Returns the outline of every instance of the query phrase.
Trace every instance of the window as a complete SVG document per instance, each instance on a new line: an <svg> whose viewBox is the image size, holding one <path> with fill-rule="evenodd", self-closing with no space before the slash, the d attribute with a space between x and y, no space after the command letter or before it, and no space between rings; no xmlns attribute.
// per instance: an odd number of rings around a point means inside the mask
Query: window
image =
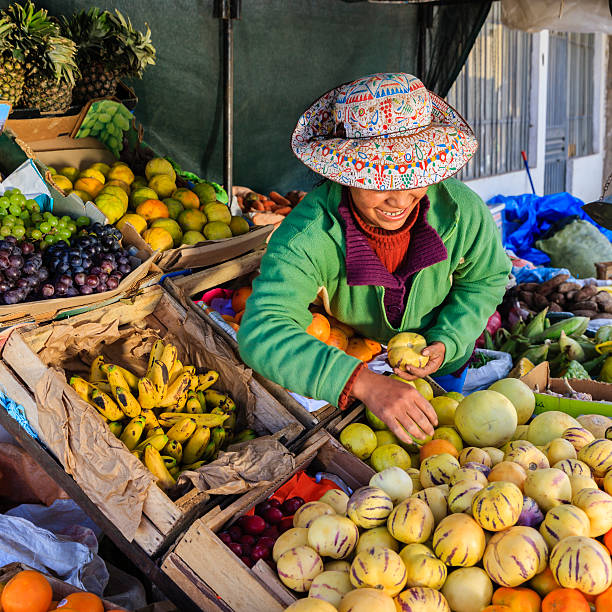
<svg viewBox="0 0 612 612"><path fill-rule="evenodd" d="M530 119L529 114L530 106L532 35L504 27L501 22L501 3L494 2L488 17L471 51L467 61L446 98L467 121L474 130L480 145L475 157L457 177L465 180L520 170L523 166L521 155L522 150L528 151Z"/></svg>

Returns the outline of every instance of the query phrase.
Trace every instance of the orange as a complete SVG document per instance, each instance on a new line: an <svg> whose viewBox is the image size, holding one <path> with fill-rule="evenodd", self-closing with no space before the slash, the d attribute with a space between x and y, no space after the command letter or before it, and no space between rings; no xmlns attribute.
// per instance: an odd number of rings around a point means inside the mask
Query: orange
<svg viewBox="0 0 612 612"><path fill-rule="evenodd" d="M445 439L432 439L420 447L419 453L421 462L428 457L445 453L451 454L453 457L458 458L458 452L456 448L452 443Z"/></svg>
<svg viewBox="0 0 612 612"><path fill-rule="evenodd" d="M544 597L559 586L555 579L550 567L547 566L545 570L532 578L529 582L529 586L535 590L541 597Z"/></svg>
<svg viewBox="0 0 612 612"><path fill-rule="evenodd" d="M135 212L140 215L148 221L160 218L169 218L169 212L167 206L162 201L155 199L147 199L138 205Z"/></svg>
<svg viewBox="0 0 612 612"><path fill-rule="evenodd" d="M171 197L181 203L185 209L199 209L200 203L198 196L192 191L188 189L184 188L179 188L173 193Z"/></svg>
<svg viewBox="0 0 612 612"><path fill-rule="evenodd" d="M157 227L155 228L150 228L143 232L142 236L145 241L150 245L153 250L166 251L173 247L173 239L170 233L166 230L162 228Z"/></svg>
<svg viewBox="0 0 612 612"><path fill-rule="evenodd" d="M235 290L232 295L232 308L236 314L237 313L244 310L246 306L246 302L252 292L252 288L248 286L244 286L246 287L241 287Z"/></svg>
<svg viewBox="0 0 612 612"><path fill-rule="evenodd" d="M611 554L612 554L612 529L611 529L604 535L603 539L603 543Z"/></svg>
<svg viewBox="0 0 612 612"><path fill-rule="evenodd" d="M92 195L94 198L97 197L100 192L104 187L103 183L94 178L88 177L84 177L78 179L74 184L74 190L82 190Z"/></svg>
<svg viewBox="0 0 612 612"><path fill-rule="evenodd" d="M234 322L230 322L229 325L236 331L240 330L239 329L239 325L238 324Z"/></svg>
<svg viewBox="0 0 612 612"><path fill-rule="evenodd" d="M597 596L595 600L595 604L596 612L609 612L612 608L612 587L609 587L607 590Z"/></svg>
<svg viewBox="0 0 612 612"><path fill-rule="evenodd" d="M237 312L234 318L235 322L239 324L241 323L242 318L244 314L244 310Z"/></svg>
<svg viewBox="0 0 612 612"><path fill-rule="evenodd" d="M540 612L541 602L541 598L534 590L522 587L509 588L505 587L501 587L494 592L491 603L495 604L508 606L509 610L513 612Z"/></svg>
<svg viewBox="0 0 612 612"><path fill-rule="evenodd" d="M373 356L371 351L362 338L353 337L348 340L348 346L346 350L346 353L359 359L364 362L370 361Z"/></svg>
<svg viewBox="0 0 612 612"><path fill-rule="evenodd" d="M59 602L55 600L54 600L52 601L51 602L48 611L49 612L56 609Z"/></svg>
<svg viewBox="0 0 612 612"><path fill-rule="evenodd" d="M231 315L223 314L221 316L225 322L235 323L235 319Z"/></svg>
<svg viewBox="0 0 612 612"><path fill-rule="evenodd" d="M77 610L80 612L104 612L104 607L101 599L94 594L86 592L75 592L65 597L58 605L58 610L73 609Z"/></svg>
<svg viewBox="0 0 612 612"><path fill-rule="evenodd" d="M326 343L331 346L334 346L345 352L348 347L348 338L344 332L340 329L332 326L330 329L330 334L328 339Z"/></svg>
<svg viewBox="0 0 612 612"><path fill-rule="evenodd" d="M130 168L126 165L122 164L116 164L107 172L107 180L120 180L129 186L134 180L134 175Z"/></svg>
<svg viewBox="0 0 612 612"><path fill-rule="evenodd" d="M566 588L558 588L553 590L545 596L542 602L542 612L590 612L589 604L580 591L576 589Z"/></svg>
<svg viewBox="0 0 612 612"><path fill-rule="evenodd" d="M368 348L370 349L374 357L382 352L382 349L381 344L374 340L366 338L363 339L363 340Z"/></svg>
<svg viewBox="0 0 612 612"><path fill-rule="evenodd" d="M32 570L24 570L9 580L2 592L0 596L0 602L3 612L47 612L51 603L53 595L51 586L45 576L39 572Z"/></svg>
<svg viewBox="0 0 612 612"><path fill-rule="evenodd" d="M480 611L482 612L512 612L511 608L509 606L498 604L494 604L487 606Z"/></svg>
<svg viewBox="0 0 612 612"><path fill-rule="evenodd" d="M324 342L328 341L330 334L330 322L322 313L312 313L312 321L306 329L307 333Z"/></svg>
<svg viewBox="0 0 612 612"><path fill-rule="evenodd" d="M348 325L340 321L334 317L330 317L330 322L331 326L339 329L344 332L348 339L355 335L355 330Z"/></svg>

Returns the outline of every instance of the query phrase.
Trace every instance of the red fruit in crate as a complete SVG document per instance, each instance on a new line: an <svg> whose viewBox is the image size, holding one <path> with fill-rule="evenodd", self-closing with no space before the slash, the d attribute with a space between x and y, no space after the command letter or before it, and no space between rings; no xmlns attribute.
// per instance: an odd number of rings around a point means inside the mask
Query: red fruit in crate
<svg viewBox="0 0 612 612"><path fill-rule="evenodd" d="M242 556L243 554L243 550L242 545L236 542L231 542L228 546L232 552L238 556Z"/></svg>
<svg viewBox="0 0 612 612"><path fill-rule="evenodd" d="M254 561L249 557L245 556L241 556L240 558L242 562L250 568L253 567L254 563Z"/></svg>
<svg viewBox="0 0 612 612"><path fill-rule="evenodd" d="M232 525L228 530L228 532L234 542L239 542L242 535L242 531L240 527L236 525Z"/></svg>
<svg viewBox="0 0 612 612"><path fill-rule="evenodd" d="M256 544L256 537L250 534L243 534L239 541L243 546L245 545L252 546Z"/></svg>
<svg viewBox="0 0 612 612"><path fill-rule="evenodd" d="M281 507L282 512L286 516L293 516L297 511L305 502L303 498L299 497L293 497L284 501Z"/></svg>
<svg viewBox="0 0 612 612"><path fill-rule="evenodd" d="M244 516L239 520L240 526L243 531L248 534L255 535L259 535L263 532L266 527L266 523L262 517L254 515L249 516Z"/></svg>
<svg viewBox="0 0 612 612"><path fill-rule="evenodd" d="M251 557L255 562L261 559L265 559L269 558L271 554L271 550L265 546L259 545L259 544L252 548Z"/></svg>
<svg viewBox="0 0 612 612"><path fill-rule="evenodd" d="M287 531L292 528L293 528L293 517L286 517L281 520L279 524L274 527L277 527L280 534L281 534Z"/></svg>
<svg viewBox="0 0 612 612"><path fill-rule="evenodd" d="M242 548L243 556L250 556L252 552L253 546L254 545L246 544L241 544Z"/></svg>
<svg viewBox="0 0 612 612"><path fill-rule="evenodd" d="M264 530L261 535L263 537L269 537L274 539L275 540L279 537L280 533L277 525L271 525Z"/></svg>
<svg viewBox="0 0 612 612"><path fill-rule="evenodd" d="M271 507L271 506L268 499L266 501L258 503L254 508L254 512L256 515L263 516L263 514L267 509Z"/></svg>
<svg viewBox="0 0 612 612"><path fill-rule="evenodd" d="M270 524L276 524L280 522L284 517L282 511L278 508L274 507L270 507L262 514L263 518Z"/></svg>
<svg viewBox="0 0 612 612"><path fill-rule="evenodd" d="M275 543L274 539L270 537L262 536L264 537L260 537L257 543L258 546L264 546L270 549L272 549Z"/></svg>
<svg viewBox="0 0 612 612"><path fill-rule="evenodd" d="M269 505L273 507L280 508L281 506L281 502L280 502L276 499L272 498L268 500Z"/></svg>
<svg viewBox="0 0 612 612"><path fill-rule="evenodd" d="M227 545L228 545L233 541L232 537L229 532L225 531L224 532L220 532L218 535L219 539Z"/></svg>

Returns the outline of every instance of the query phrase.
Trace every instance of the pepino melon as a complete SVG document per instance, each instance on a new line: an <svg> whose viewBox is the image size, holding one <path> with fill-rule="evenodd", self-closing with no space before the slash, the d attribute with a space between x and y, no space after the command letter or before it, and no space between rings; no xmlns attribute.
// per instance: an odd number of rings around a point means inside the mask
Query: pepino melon
<svg viewBox="0 0 612 612"><path fill-rule="evenodd" d="M360 588L347 593L342 599L338 607L338 612L396 612L396 607L393 598L382 591L372 588Z"/></svg>
<svg viewBox="0 0 612 612"><path fill-rule="evenodd" d="M455 424L463 440L469 444L480 448L488 446L498 447L510 440L517 426L517 414L513 404L503 395L494 391L476 391L461 401L455 413Z"/></svg>
<svg viewBox="0 0 612 612"><path fill-rule="evenodd" d="M350 579L355 588L373 588L381 590L392 597L400 593L407 581L406 569L400 556L391 550L383 547L374 547L362 551L356 555L351 566Z"/></svg>
<svg viewBox="0 0 612 612"><path fill-rule="evenodd" d="M490 578L499 585L507 587L515 587L529 580L546 568L548 553L548 549L546 543L538 531L530 527L520 526L515 526L494 535L488 543L483 558L483 566Z"/></svg>
<svg viewBox="0 0 612 612"><path fill-rule="evenodd" d="M400 467L393 466L381 471L373 476L370 480L369 485L373 487L378 487L387 493L391 498L394 504L402 501L411 495L413 491L413 485L412 480L405 470Z"/></svg>
<svg viewBox="0 0 612 612"><path fill-rule="evenodd" d="M323 563L319 555L312 548L305 546L300 546L289 550L279 557L277 564L277 570L280 580L289 588L298 592L307 592L316 576L323 572Z"/></svg>
<svg viewBox="0 0 612 612"><path fill-rule="evenodd" d="M466 463L475 462L491 467L492 463L491 458L488 452L482 448L472 446L464 448L459 454L458 459L461 466L465 466Z"/></svg>
<svg viewBox="0 0 612 612"><path fill-rule="evenodd" d="M477 523L484 529L491 531L500 531L515 525L521 513L523 505L523 495L520 489L514 484L507 482L493 482L476 494L472 503L472 514Z"/></svg>
<svg viewBox="0 0 612 612"><path fill-rule="evenodd" d="M414 587L408 589L397 596L395 600L395 604L398 612L450 612L450 608L446 599L439 591L432 588L420 587Z"/></svg>
<svg viewBox="0 0 612 612"><path fill-rule="evenodd" d="M488 483L487 477L481 472L471 468L461 467L455 471L449 482L450 487L465 481L472 483L478 483L484 486Z"/></svg>
<svg viewBox="0 0 612 612"><path fill-rule="evenodd" d="M285 609L285 612L336 612L336 608L328 602L321 599L318 599L309 597L307 598L298 600Z"/></svg>
<svg viewBox="0 0 612 612"><path fill-rule="evenodd" d="M598 537L607 533L612 527L612 496L601 490L592 488L586 488L581 490L572 497L572 504L584 511L589 518L590 526L589 537Z"/></svg>
<svg viewBox="0 0 612 612"><path fill-rule="evenodd" d="M577 420L565 413L558 411L546 411L536 416L529 425L527 436L527 440L536 446L545 445L557 437L561 437L564 431L571 427L581 427Z"/></svg>
<svg viewBox="0 0 612 612"><path fill-rule="evenodd" d="M576 506L569 504L554 507L547 512L539 529L550 550L561 540L570 536L583 536L588 537L590 530L590 522L588 517L585 512Z"/></svg>
<svg viewBox="0 0 612 612"><path fill-rule="evenodd" d="M595 477L603 477L612 467L612 440L604 439L596 439L583 447L579 452L577 458L587 464Z"/></svg>
<svg viewBox="0 0 612 612"><path fill-rule="evenodd" d="M447 575L446 565L439 559L427 554L417 554L402 558L407 570L407 587L426 587L434 589L439 589L445 582Z"/></svg>
<svg viewBox="0 0 612 612"><path fill-rule="evenodd" d="M428 540L434 528L434 517L432 511L425 501L416 497L412 497L405 500L396 506L390 514L387 521L387 528L392 537L397 540L406 544L413 543L421 543Z"/></svg>
<svg viewBox="0 0 612 612"><path fill-rule="evenodd" d="M447 500L449 511L452 513L464 512L471 515L471 505L474 497L484 486L482 483L473 481L466 481L464 480L452 486L449 492Z"/></svg>
<svg viewBox="0 0 612 612"><path fill-rule="evenodd" d="M272 553L273 560L277 562L281 555L293 548L300 546L308 546L308 529L304 528L291 528L279 536L274 545Z"/></svg>
<svg viewBox="0 0 612 612"><path fill-rule="evenodd" d="M550 567L557 582L564 588L576 588L588 595L597 595L609 588L612 583L612 564L610 558L610 554L604 546L594 539L580 536L571 536L560 541L553 549L550 556Z"/></svg>
<svg viewBox="0 0 612 612"><path fill-rule="evenodd" d="M340 571L324 571L314 578L308 593L308 597L311 598L324 601L332 604L334 611L336 610L335 606L338 606L343 596L347 593L354 589L350 581L348 572Z"/></svg>
<svg viewBox="0 0 612 612"><path fill-rule="evenodd" d="M565 459L551 466L564 472L569 476L579 476L591 478L592 474L588 465L582 461L575 459Z"/></svg>
<svg viewBox="0 0 612 612"><path fill-rule="evenodd" d="M377 546L389 548L395 552L399 552L399 545L398 541L394 539L388 531L386 525L368 530L362 532L355 548L355 554L365 549L375 547Z"/></svg>
<svg viewBox="0 0 612 612"><path fill-rule="evenodd" d="M434 532L433 539L433 549L437 557L449 566L461 566L465 567L472 566L479 562L485 549L485 534L481 527L467 514L459 513L447 516L439 523Z"/></svg>
<svg viewBox="0 0 612 612"><path fill-rule="evenodd" d="M361 487L355 491L349 500L347 507L347 516L358 526L364 528L369 529L383 525L393 509L393 503L389 495L381 489L374 487Z"/></svg>
<svg viewBox="0 0 612 612"><path fill-rule="evenodd" d="M524 493L535 500L542 512L546 512L552 508L561 504L569 504L572 498L571 485L568 476L562 470L552 468L529 471L524 484Z"/></svg>
<svg viewBox="0 0 612 612"><path fill-rule="evenodd" d="M585 446L594 440L595 438L591 432L582 427L570 427L564 431L561 437L571 443L576 451L577 453Z"/></svg>
<svg viewBox="0 0 612 612"><path fill-rule="evenodd" d="M411 496L422 500L427 504L433 515L435 525L448 514L447 495L440 487L428 487L419 491Z"/></svg>
<svg viewBox="0 0 612 612"><path fill-rule="evenodd" d="M518 440L513 443L511 448L507 451L504 457L504 461L510 461L518 464L527 471L550 468L550 464L546 455L539 449L529 442Z"/></svg>
<svg viewBox="0 0 612 612"><path fill-rule="evenodd" d="M357 526L347 517L335 515L322 515L315 519L310 525L308 529L308 545L312 548L322 557L330 557L334 559L344 559L352 553L357 543L359 536L359 532Z"/></svg>
<svg viewBox="0 0 612 612"><path fill-rule="evenodd" d="M320 516L327 514L330 515L335 514L334 509L324 502L313 501L306 503L299 508L296 512L293 519L293 524L295 528L308 528L314 520Z"/></svg>
<svg viewBox="0 0 612 612"><path fill-rule="evenodd" d="M349 499L348 495L340 489L332 489L327 491L318 501L327 504L333 508L336 513L342 516L346 515L347 507Z"/></svg>
<svg viewBox="0 0 612 612"><path fill-rule="evenodd" d="M420 480L423 487L425 488L449 483L452 476L460 467L459 462L451 455L447 453L440 453L442 454L430 456L422 461L420 469Z"/></svg>
<svg viewBox="0 0 612 612"><path fill-rule="evenodd" d="M578 457L575 449L571 442L562 438L556 438L547 445L546 454L551 466L560 461L568 459L575 459Z"/></svg>
<svg viewBox="0 0 612 612"><path fill-rule="evenodd" d="M442 592L453 612L479 612L490 603L493 593L493 586L491 580L483 569L476 567L464 567L451 572L442 588Z"/></svg>

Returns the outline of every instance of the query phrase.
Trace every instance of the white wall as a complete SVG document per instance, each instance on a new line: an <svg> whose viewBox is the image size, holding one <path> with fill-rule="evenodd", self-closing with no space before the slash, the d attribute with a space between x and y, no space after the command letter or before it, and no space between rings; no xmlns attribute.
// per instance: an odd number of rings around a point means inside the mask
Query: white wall
<svg viewBox="0 0 612 612"><path fill-rule="evenodd" d="M608 57L607 35L596 33L594 65L594 146L595 154L583 157L570 158L567 163L566 190L586 202L597 199L601 194L605 148L604 144L606 115L605 110L606 92L605 88ZM547 80L549 41L548 31L543 31L534 35L533 43L532 70L531 117L535 118L530 129L530 151L533 157L528 159L536 194L543 195L544 179L546 124ZM496 195L519 195L532 192L525 169L520 171L466 181L466 183L486 201Z"/></svg>

